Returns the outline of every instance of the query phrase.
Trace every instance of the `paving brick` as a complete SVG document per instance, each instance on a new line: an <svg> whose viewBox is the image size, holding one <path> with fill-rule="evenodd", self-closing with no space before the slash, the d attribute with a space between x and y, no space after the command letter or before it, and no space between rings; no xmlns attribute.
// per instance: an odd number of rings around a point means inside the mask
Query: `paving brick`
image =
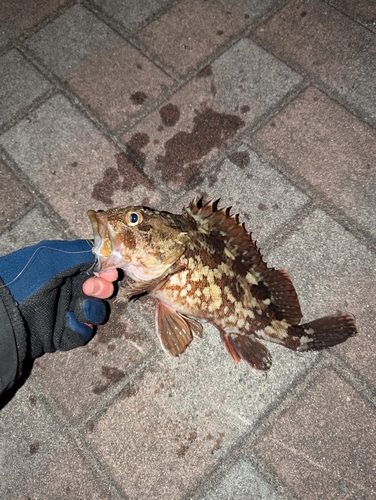
<svg viewBox="0 0 376 500"><path fill-rule="evenodd" d="M102 136L90 121L85 118L61 95L56 95L46 102L11 129L0 137L0 143L37 188L48 200L51 205L67 222L70 228L80 237L92 237L91 226L86 214L87 209L97 209L112 205L124 205L133 203L156 204L161 197L144 175L140 173L126 157Z"/></svg>
<svg viewBox="0 0 376 500"><path fill-rule="evenodd" d="M43 63L67 83L76 94L110 127L115 130L122 127L142 111L156 99L161 98L173 81L137 50L114 32L83 7L77 4L58 19L41 30L28 41L27 45Z"/></svg>
<svg viewBox="0 0 376 500"><path fill-rule="evenodd" d="M86 436L98 459L111 469L115 479L130 498L144 499L161 497L179 499L222 460L237 437L249 430L273 400L283 392L296 377L302 377L305 370L310 366L316 355L302 356L277 346L271 346L275 363L268 375L255 374L244 364L236 366L220 343L219 333L211 326L205 328L204 338L193 342L180 358L172 358L162 355L158 363L125 391L123 395L96 422L92 422Z"/></svg>
<svg viewBox="0 0 376 500"><path fill-rule="evenodd" d="M376 298L370 291L374 289L374 274L376 267L376 257L354 238L351 234L325 214L318 210L303 221L301 227L282 245L265 257L268 263L277 267L286 267L298 293L304 317L309 320L333 313L337 310L346 310L356 315L359 332L357 336L330 350L343 358L374 387L376 383L376 379L374 367L376 362L375 349L374 320L376 312Z"/></svg>
<svg viewBox="0 0 376 500"><path fill-rule="evenodd" d="M321 0L291 0L278 13L255 31L255 35L276 55L294 67L299 66L312 77L330 87L356 111L366 115L372 122L376 124L376 102L374 98L376 91L376 81L374 77L376 70L376 36Z"/></svg>
<svg viewBox="0 0 376 500"><path fill-rule="evenodd" d="M4 163L0 161L0 231L6 228L10 224L16 220L19 216L23 214L31 208L34 202L32 195L28 192L22 184L16 177L7 167Z"/></svg>
<svg viewBox="0 0 376 500"><path fill-rule="evenodd" d="M374 216L376 208L375 196L376 182L374 159L376 155L376 131L356 118L315 88L309 88L254 135L256 140L269 152L281 160L320 191L322 195L346 213L350 219L355 219L366 230L376 236L376 221Z"/></svg>
<svg viewBox="0 0 376 500"><path fill-rule="evenodd" d="M260 500L264 499L273 500L278 500L282 498L273 489L260 475L252 463L246 460L241 460L235 464L217 485L211 489L209 493L202 500L226 500L230 499L235 500Z"/></svg>
<svg viewBox="0 0 376 500"><path fill-rule="evenodd" d="M143 307L136 303L132 303L127 306L111 304L111 313L109 321L104 325L99 327L98 331L94 338L87 346L73 351L50 354L36 360L33 372L49 395L53 397L67 417L78 422L90 411L96 406L100 405L103 398L108 398L108 391L119 390L119 386L124 385L132 376L140 362L151 356L156 349L157 340L154 331L154 327L151 322L149 330L142 319L143 315Z"/></svg>
<svg viewBox="0 0 376 500"><path fill-rule="evenodd" d="M17 50L12 50L0 58L0 127L30 105L39 97L53 87Z"/></svg>
<svg viewBox="0 0 376 500"><path fill-rule="evenodd" d="M219 47L229 41L245 28L250 18L249 7L246 3L229 0L220 4L214 0L210 0L203 2L199 0L182 0L158 19L154 21L138 33L135 39L152 54L152 59L157 58L169 69L181 75L185 74L191 70L196 68Z"/></svg>
<svg viewBox="0 0 376 500"><path fill-rule="evenodd" d="M360 397L358 393L331 369L326 369L318 372L313 384L297 397L276 420L274 424L267 430L253 449L271 466L279 477L292 491L298 498L311 499L329 498L370 499L376 495L374 471L376 449L375 430L374 424L376 416L374 407Z"/></svg>
<svg viewBox="0 0 376 500"><path fill-rule="evenodd" d="M0 237L0 255L4 255L23 247L35 244L44 239L64 239L64 232L53 223L44 213L40 206L36 206L23 216L9 228L4 231Z"/></svg>
<svg viewBox="0 0 376 500"><path fill-rule="evenodd" d="M123 140L131 148L142 151L142 157L146 162L146 171L151 176L157 175L158 184L164 184L176 191L182 188L191 188L201 181L210 166L210 161L217 156L219 150L247 126L276 105L283 97L300 83L301 77L248 39L243 39L208 66L161 107L124 135ZM131 142L139 143L139 147L133 147Z"/></svg>
<svg viewBox="0 0 376 500"><path fill-rule="evenodd" d="M356 314L360 335L322 354L296 353L268 343L274 362L269 374L255 375L245 364L235 365L221 344L217 330L205 325L203 339L196 339L179 359L166 357L155 334L153 299L114 306L111 317L87 347L38 358L25 385L0 413L0 499L39 498L219 499L342 498L368 500L375 497L375 409L364 396L372 396L376 385L374 324L376 312L374 293L375 256L345 228L345 217L363 229L364 235L375 234L375 133L365 122L375 123L375 7L372 1L188 0L106 0L0 1L0 57L3 101L0 113L7 131L0 135L1 150L24 175L22 184L6 162L0 165L0 248L2 254L42 239L92 236L86 209L138 203L176 212L197 193L221 197L224 205L233 204L261 244L268 264L289 269L307 321L342 308ZM16 50L6 51L16 37L33 59L55 74L72 99L56 95L37 70ZM340 225L321 209L307 216L296 227L289 224L302 209L307 215L317 201L344 222ZM81 111L82 107L124 142L121 151ZM246 38L255 19L273 7L276 13ZM284 110L252 136L253 127L284 106ZM285 105L309 81L332 98L310 87ZM180 84L179 90L171 97L171 85ZM23 191L25 177L30 180L30 190ZM105 23L119 26L120 36ZM360 116L360 121L341 106Z"/></svg>
<svg viewBox="0 0 376 500"><path fill-rule="evenodd" d="M118 22L128 33L134 33L141 27L148 23L162 11L175 2L172 0L153 0L146 2L141 2L138 0L93 0L93 4L98 8L103 11L111 18Z"/></svg>
<svg viewBox="0 0 376 500"><path fill-rule="evenodd" d="M19 37L25 37L42 22L44 21L56 11L69 2L66 0L15 0L11 2L4 0L0 2L0 17L1 21L0 40L0 49Z"/></svg>
<svg viewBox="0 0 376 500"><path fill-rule="evenodd" d="M376 5L374 0L364 0L361 2L354 2L351 0L330 0L328 3L337 8L350 17L362 24L369 29L376 32Z"/></svg>
<svg viewBox="0 0 376 500"><path fill-rule="evenodd" d="M199 185L198 189L184 194L183 199L176 204L186 205L198 194L203 195L205 200L221 198L219 206L232 206L232 213L240 213L240 221L245 221L247 230L251 231L254 238L261 244L269 237L273 235L305 205L309 198L291 184L286 178L264 161L246 145L241 145L229 153L226 160L219 166L215 166L210 174L205 177Z"/></svg>
<svg viewBox="0 0 376 500"><path fill-rule="evenodd" d="M30 378L9 404L1 410L0 417L0 494L1 498L12 500L23 498L78 498L108 499L111 495L101 489L90 467L75 444L68 438L55 418L49 413L44 404L44 396Z"/></svg>

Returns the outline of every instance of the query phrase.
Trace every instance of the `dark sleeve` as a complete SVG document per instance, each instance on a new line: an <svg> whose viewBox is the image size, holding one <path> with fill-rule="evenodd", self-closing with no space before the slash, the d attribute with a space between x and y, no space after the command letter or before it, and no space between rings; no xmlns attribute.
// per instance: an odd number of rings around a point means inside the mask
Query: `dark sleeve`
<svg viewBox="0 0 376 500"><path fill-rule="evenodd" d="M19 310L16 303L2 280L0 278L0 394L11 387L17 378L21 375L23 363L25 359L27 347L26 334L25 326Z"/></svg>

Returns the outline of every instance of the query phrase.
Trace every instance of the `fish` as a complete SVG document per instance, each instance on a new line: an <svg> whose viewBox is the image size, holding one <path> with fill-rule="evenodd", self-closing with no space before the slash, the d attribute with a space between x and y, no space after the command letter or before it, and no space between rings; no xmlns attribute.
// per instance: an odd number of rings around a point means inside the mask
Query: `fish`
<svg viewBox="0 0 376 500"><path fill-rule="evenodd" d="M238 363L242 360L255 370L268 371L272 364L271 355L263 341L268 341L298 352L321 350L342 343L357 333L355 316L347 312L339 311L332 315L301 324L302 314L297 294L287 271L270 267L265 263L259 248L237 214L231 214L231 207L218 208L219 200L204 201L196 197L179 215L142 206L115 207L107 210L88 210L88 216L93 227L94 239L93 251L96 256L96 272L120 267L131 281L119 293L119 300L137 299L145 293L154 298L156 305L156 331L164 351L173 356L180 356L195 337L202 338L203 324L210 323L217 328L224 346L233 360Z"/></svg>

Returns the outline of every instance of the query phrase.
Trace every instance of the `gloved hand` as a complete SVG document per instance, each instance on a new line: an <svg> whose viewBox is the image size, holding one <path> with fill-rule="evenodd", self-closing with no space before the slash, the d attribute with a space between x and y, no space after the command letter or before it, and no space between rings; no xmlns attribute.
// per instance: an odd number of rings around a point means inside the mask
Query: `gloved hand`
<svg viewBox="0 0 376 500"><path fill-rule="evenodd" d="M107 315L106 303L102 300L86 296L82 289L83 283L87 293L101 297L109 297L113 290L113 284L108 282L116 280L116 272L108 277L102 273L100 278L90 278L93 274L94 257L89 242L84 239L74 241L43 241L36 245L22 249L0 258L0 366L0 386L5 382L4 378L12 378L10 372L15 372L15 358L19 376L24 359L37 357L46 352L53 352L57 350L67 350L83 345L90 340L94 332L93 326L104 322Z"/></svg>

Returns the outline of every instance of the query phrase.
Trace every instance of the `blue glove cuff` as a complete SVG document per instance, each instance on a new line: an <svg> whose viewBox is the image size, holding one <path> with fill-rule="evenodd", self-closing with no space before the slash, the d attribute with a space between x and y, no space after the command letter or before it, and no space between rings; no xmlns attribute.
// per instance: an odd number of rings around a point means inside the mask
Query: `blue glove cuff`
<svg viewBox="0 0 376 500"><path fill-rule="evenodd" d="M42 241L36 245L22 249L0 258L0 275L2 279L7 286L15 300L20 304L40 289L51 279L56 275L70 268L81 264L88 263L94 260L91 244L86 240L64 241L54 240L56 241Z"/></svg>

